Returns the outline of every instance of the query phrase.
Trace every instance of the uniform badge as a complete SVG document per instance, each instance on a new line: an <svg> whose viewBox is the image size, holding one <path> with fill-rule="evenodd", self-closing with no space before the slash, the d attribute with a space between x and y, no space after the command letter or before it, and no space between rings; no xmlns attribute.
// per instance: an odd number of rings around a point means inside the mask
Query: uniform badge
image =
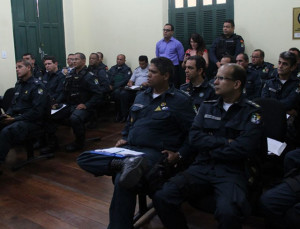
<svg viewBox="0 0 300 229"><path fill-rule="evenodd" d="M159 106L154 110L157 111L161 111L161 107Z"/></svg>
<svg viewBox="0 0 300 229"><path fill-rule="evenodd" d="M25 94L28 94L28 91L26 89Z"/></svg>
<svg viewBox="0 0 300 229"><path fill-rule="evenodd" d="M38 89L38 94L42 95L43 93L43 89L41 88Z"/></svg>
<svg viewBox="0 0 300 229"><path fill-rule="evenodd" d="M296 90L295 92L298 94L300 93L300 85Z"/></svg>
<svg viewBox="0 0 300 229"><path fill-rule="evenodd" d="M261 115L257 113L253 113L255 114L252 114L251 121L252 123L256 124L260 124L261 122Z"/></svg>
<svg viewBox="0 0 300 229"><path fill-rule="evenodd" d="M203 97L204 95L204 93L202 91L199 95L199 97Z"/></svg>
<svg viewBox="0 0 300 229"><path fill-rule="evenodd" d="M162 102L160 106L163 106L161 107L166 106L166 103L164 102Z"/></svg>
<svg viewBox="0 0 300 229"><path fill-rule="evenodd" d="M170 107L165 106L164 105L161 109L165 111L170 109L168 108Z"/></svg>
<svg viewBox="0 0 300 229"><path fill-rule="evenodd" d="M98 85L99 83L98 79L94 79L95 84Z"/></svg>
<svg viewBox="0 0 300 229"><path fill-rule="evenodd" d="M300 72L298 72L297 77L298 78L300 78Z"/></svg>
<svg viewBox="0 0 300 229"><path fill-rule="evenodd" d="M131 116L130 122L133 123L133 118Z"/></svg>
<svg viewBox="0 0 300 229"><path fill-rule="evenodd" d="M264 73L268 73L269 71L270 70L266 67L265 67L262 72Z"/></svg>

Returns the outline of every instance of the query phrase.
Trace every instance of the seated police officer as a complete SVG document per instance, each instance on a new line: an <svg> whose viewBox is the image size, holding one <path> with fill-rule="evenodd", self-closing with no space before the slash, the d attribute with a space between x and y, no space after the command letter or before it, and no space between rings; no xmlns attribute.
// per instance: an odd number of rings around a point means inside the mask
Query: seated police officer
<svg viewBox="0 0 300 229"><path fill-rule="evenodd" d="M101 77L106 77L106 71L107 70L103 69L103 66L100 66L99 61L100 63L100 59L98 54L96 53L91 53L89 57L89 62L88 71L92 72L92 73L98 77L100 76Z"/></svg>
<svg viewBox="0 0 300 229"><path fill-rule="evenodd" d="M294 53L296 55L297 59L297 66L293 72L293 75L297 77L298 78L300 78L300 50L298 48L292 47L294 48L290 48L289 51L290 52Z"/></svg>
<svg viewBox="0 0 300 229"><path fill-rule="evenodd" d="M107 64L106 66L103 62L103 60L104 56L102 52L97 52L97 53L99 57L99 59L98 63L99 69L102 69L106 71L108 70Z"/></svg>
<svg viewBox="0 0 300 229"><path fill-rule="evenodd" d="M43 76L43 72L38 65L37 66L36 60L33 54L31 53L25 53L22 58L29 62L30 63L32 67L32 71L33 77L34 77L39 80L41 80L42 76Z"/></svg>
<svg viewBox="0 0 300 229"><path fill-rule="evenodd" d="M143 56L139 56L139 67L136 68L127 84L128 87L125 87L122 91L121 89L120 98L120 122L125 122L128 115L129 109L133 102L138 91L141 90L145 89L148 85L148 72L149 66L148 62L148 58L149 57L141 55ZM133 89L130 88L133 86L139 86L139 88Z"/></svg>
<svg viewBox="0 0 300 229"><path fill-rule="evenodd" d="M181 90L185 92L191 96L193 100L193 104L196 106L197 110L198 110L203 101L207 100L211 100L216 98L215 91L213 85L209 84L209 82L206 77L205 79L204 73L205 75L206 64L205 59L201 56L191 56L186 60L185 69L186 77L189 81L189 83L186 83L180 86L180 90Z"/></svg>
<svg viewBox="0 0 300 229"><path fill-rule="evenodd" d="M245 49L244 41L242 37L241 36L234 33L235 25L233 20L229 19L224 21L223 30L223 34L219 37L215 39L209 51L209 55L210 61L216 65L215 67L219 68L221 63L220 64L221 58L225 55L230 55L234 57L235 58L239 53L243 53Z"/></svg>
<svg viewBox="0 0 300 229"><path fill-rule="evenodd" d="M285 177L284 181L280 184L269 190L264 193L261 198L262 208L265 218L266 228L279 229L285 229L283 228L293 229L300 228L300 149L296 149L296 150L288 152L285 157L284 162Z"/></svg>
<svg viewBox="0 0 300 229"><path fill-rule="evenodd" d="M125 64L126 60L126 59L125 55L121 54L120 53L117 57L117 64L111 67L107 72L109 78L111 91L111 97L115 104L116 113L117 113L115 121L119 122L122 119L120 111L120 93L122 89L122 88L126 86L131 76L132 72L130 67L129 67Z"/></svg>
<svg viewBox="0 0 300 229"><path fill-rule="evenodd" d="M236 56L236 63L241 66L246 70L247 76L246 80L245 89L244 91L248 99L252 100L261 96L262 82L260 77L259 76L258 72L249 68L248 69L249 62L249 58L247 54L243 53L240 54Z"/></svg>
<svg viewBox="0 0 300 229"><path fill-rule="evenodd" d="M32 66L27 60L19 60L16 64L16 70L18 78L18 81L15 86L15 93L11 105L5 114L2 114L0 124L1 128L0 137L0 164L4 163L7 155L12 144L24 141L32 132L41 128L43 119L46 114L47 98L47 92L43 84L32 76Z"/></svg>
<svg viewBox="0 0 300 229"><path fill-rule="evenodd" d="M273 77L272 74L274 69L274 65L268 62L264 61L265 54L263 50L259 49L257 49L252 52L251 59L252 63L248 64L250 65L248 66L251 71L257 71L258 74L261 79L263 84L266 80L271 78Z"/></svg>
<svg viewBox="0 0 300 229"><path fill-rule="evenodd" d="M102 100L103 96L98 79L91 73L87 71L86 62L86 56L82 53L75 53L74 62L74 68L69 75L66 76L64 86L63 95L60 100L56 100L57 104L52 105L54 110L56 107L63 103L67 106L52 115L47 126L47 131L50 141L49 146L41 150L44 153L53 152L57 146L55 134L56 130L56 122L60 120L68 119L72 128L76 138L75 141L66 146L66 150L70 152L75 151L84 147L85 139L85 123L89 117L93 114L94 110L93 110Z"/></svg>
<svg viewBox="0 0 300 229"><path fill-rule="evenodd" d="M237 64L226 64L219 68L217 75L214 82L216 94L220 96L218 100L204 102L201 106L191 128L189 136L191 145L198 153L193 164L188 169L172 178L163 187L154 194L153 203L162 222L166 228L179 229L183 229L187 228L186 220L180 209L181 202L190 199L205 198L206 194L213 194L216 201L215 217L219 223L219 228L241 228L242 220L249 212L249 205L247 199L247 177L245 171L245 163L250 158L259 150L262 136L262 127L260 117L260 107L253 102L245 98L244 94L242 93L246 78L245 70Z"/></svg>
<svg viewBox="0 0 300 229"><path fill-rule="evenodd" d="M60 100L59 96L60 97L61 97L63 92L63 85L65 77L61 70L58 69L58 62L54 56L45 56L44 59L44 64L46 71L46 72L41 79L42 82L45 86L50 97L51 101L51 105L56 104L56 100Z"/></svg>
<svg viewBox="0 0 300 229"><path fill-rule="evenodd" d="M177 161L180 157L184 158L188 156L189 152L189 147L187 143L188 131L195 115L192 102L189 96L169 85L169 79L173 73L173 65L172 61L164 57L151 59L151 64L149 68L148 80L149 88L137 95L133 105L131 108L127 125L122 133L123 138L118 141L116 147L123 147L145 153L143 157L130 157L124 160L115 158L111 156L95 154L86 152L79 156L77 161L80 167L96 175L113 175L115 178L115 185L114 192L110 208L110 222L108 228L112 229L116 228L131 229L133 225L133 217L135 209L137 189L137 185L140 181L141 177L156 163L164 157L164 154L168 156L168 160L173 162ZM145 177L141 181L148 182Z"/></svg>

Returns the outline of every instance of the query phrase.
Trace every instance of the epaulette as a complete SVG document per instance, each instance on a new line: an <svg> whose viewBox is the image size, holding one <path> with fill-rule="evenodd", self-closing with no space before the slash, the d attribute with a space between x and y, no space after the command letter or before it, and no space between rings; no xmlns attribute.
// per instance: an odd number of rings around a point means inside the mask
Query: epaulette
<svg viewBox="0 0 300 229"><path fill-rule="evenodd" d="M94 73L90 71L89 72L93 77L94 75Z"/></svg>
<svg viewBox="0 0 300 229"><path fill-rule="evenodd" d="M218 101L216 100L207 100L202 102L206 103L214 103Z"/></svg>
<svg viewBox="0 0 300 229"><path fill-rule="evenodd" d="M177 90L179 93L185 96L190 97L190 95L188 94L189 93L181 90Z"/></svg>
<svg viewBox="0 0 300 229"><path fill-rule="evenodd" d="M251 100L246 100L246 104L247 103L257 108L261 108L259 107L261 106Z"/></svg>

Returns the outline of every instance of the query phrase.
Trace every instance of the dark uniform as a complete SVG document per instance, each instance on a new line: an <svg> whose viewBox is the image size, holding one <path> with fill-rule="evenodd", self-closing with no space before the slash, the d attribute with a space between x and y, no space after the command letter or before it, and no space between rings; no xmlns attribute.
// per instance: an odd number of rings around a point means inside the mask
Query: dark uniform
<svg viewBox="0 0 300 229"><path fill-rule="evenodd" d="M86 65L79 73L76 73L76 69L73 69L69 75L67 75L65 79L63 95L61 99L56 102L59 103L63 103L67 104L67 106L53 115L52 116L52 121L49 126L49 130L48 133L53 135L56 130L56 125L54 125L53 120L59 120L69 118L73 130L76 137L76 141L79 145L83 145L85 138L85 123L92 113L97 104L99 104L103 98L103 94L100 87L98 79L91 73L87 71ZM80 104L84 104L88 109L75 109Z"/></svg>
<svg viewBox="0 0 300 229"><path fill-rule="evenodd" d="M15 121L2 129L0 133L0 163L4 162L7 154L12 144L21 142L34 131L41 128L43 118L47 109L47 92L44 86L41 82L37 80L33 77L31 77L26 81L20 81L16 83L15 87L15 91L11 106L6 113L15 119Z"/></svg>
<svg viewBox="0 0 300 229"><path fill-rule="evenodd" d="M209 51L209 55L210 59L213 63L216 63L220 61L224 55L230 55L234 57L241 53L244 53L245 47L243 38L239 35L235 34L232 35L228 38L227 39L223 33L222 36L219 37L215 39Z"/></svg>
<svg viewBox="0 0 300 229"><path fill-rule="evenodd" d="M144 152L150 166L151 167L163 157L161 150L169 150L180 153L183 157L189 156L189 148L187 142L187 135L195 114L191 100L186 94L172 87L158 97L153 99L152 88L149 88L142 93L138 94L130 111L128 123L122 133L123 137L129 144L124 147L137 151ZM127 190L119 186L119 173L116 174L114 193L110 208L110 224L108 228L132 228L133 224L133 217L135 209L137 190ZM111 170L109 166L113 158L109 156L100 156L96 154L89 154L83 153L77 160L78 164L84 169L96 175L114 175L114 171Z"/></svg>
<svg viewBox="0 0 300 229"><path fill-rule="evenodd" d="M275 70L276 72L275 77L266 81L262 90L261 98L273 98L280 101L285 107L287 112L288 111L292 109L295 109L297 104L297 98L299 95L300 90L299 89L299 79L296 78L292 76L283 84L280 80L279 76L278 75L277 70Z"/></svg>
<svg viewBox="0 0 300 229"><path fill-rule="evenodd" d="M98 76L102 77L106 77L107 66L102 63L98 64L100 65L93 66L89 65L88 67L88 71L92 72L92 73L98 77Z"/></svg>
<svg viewBox="0 0 300 229"><path fill-rule="evenodd" d="M253 65L251 62L248 66L249 70L256 72L257 72L259 76L262 81L262 84L264 84L266 80L271 79L269 78L274 78L273 71L274 73L274 65L268 62L262 62L264 63L260 66L256 65Z"/></svg>
<svg viewBox="0 0 300 229"><path fill-rule="evenodd" d="M216 205L215 217L219 222L219 228L241 228L241 221L250 211L247 199L247 176L245 172L245 164L248 159L254 157L255 153L259 151L262 134L262 126L260 120L261 109L258 105L247 99L242 95L238 102L231 105L227 112L224 110L222 98L214 101L204 102L201 106L195 119L190 132L190 144L197 150L198 154L194 162L188 169L172 178L164 185L162 189L156 192L153 199L154 205L163 223L167 228L177 229L185 229L187 226L185 218L179 207L182 202L191 198L203 198L207 194L214 194ZM234 140L229 143L229 139Z"/></svg>
<svg viewBox="0 0 300 229"><path fill-rule="evenodd" d="M197 110L198 110L203 101L216 99L217 97L215 94L215 90L212 83L211 85L207 79L205 79L202 84L198 87L194 87L192 83L191 82L187 83L184 84L180 86L180 90L184 91L185 92L192 97L193 101L193 104L196 106Z"/></svg>
<svg viewBox="0 0 300 229"><path fill-rule="evenodd" d="M244 90L247 98L250 100L252 100L261 96L262 85L262 81L260 77L258 72L254 70L252 70L248 68L246 71L247 75L246 82Z"/></svg>
<svg viewBox="0 0 300 229"><path fill-rule="evenodd" d="M297 64L297 65L296 69L292 72L293 76L298 78L299 80L300 78L300 64Z"/></svg>
<svg viewBox="0 0 300 229"><path fill-rule="evenodd" d="M44 76L43 72L37 64L35 64L33 68L32 75L33 73L34 78L39 79L37 80L42 80L43 74Z"/></svg>
<svg viewBox="0 0 300 229"><path fill-rule="evenodd" d="M48 72L44 74L44 75L41 79L42 82L45 86L49 95L51 100L51 104L55 104L56 102L56 100L60 100L62 99L58 97L61 97L63 92L63 86L65 78L65 76L60 69L57 72L53 73Z"/></svg>
<svg viewBox="0 0 300 229"><path fill-rule="evenodd" d="M263 213L265 214L266 220L266 224L267 228L283 228L288 228L293 229L300 228L300 149L297 149L286 154L284 162L284 167L286 176L283 182L277 186L267 191L262 195L261 200Z"/></svg>

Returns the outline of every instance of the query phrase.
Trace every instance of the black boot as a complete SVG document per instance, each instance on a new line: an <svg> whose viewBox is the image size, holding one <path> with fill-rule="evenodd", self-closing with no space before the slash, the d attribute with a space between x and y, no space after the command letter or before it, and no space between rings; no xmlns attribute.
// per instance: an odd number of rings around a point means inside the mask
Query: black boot
<svg viewBox="0 0 300 229"><path fill-rule="evenodd" d="M40 155L49 154L53 154L59 147L57 137L54 135L50 136L49 134L47 141L47 146L41 149L40 150Z"/></svg>
<svg viewBox="0 0 300 229"><path fill-rule="evenodd" d="M75 141L71 143L66 146L66 151L68 152L72 152L83 149L85 144L85 137L76 137L76 140Z"/></svg>

